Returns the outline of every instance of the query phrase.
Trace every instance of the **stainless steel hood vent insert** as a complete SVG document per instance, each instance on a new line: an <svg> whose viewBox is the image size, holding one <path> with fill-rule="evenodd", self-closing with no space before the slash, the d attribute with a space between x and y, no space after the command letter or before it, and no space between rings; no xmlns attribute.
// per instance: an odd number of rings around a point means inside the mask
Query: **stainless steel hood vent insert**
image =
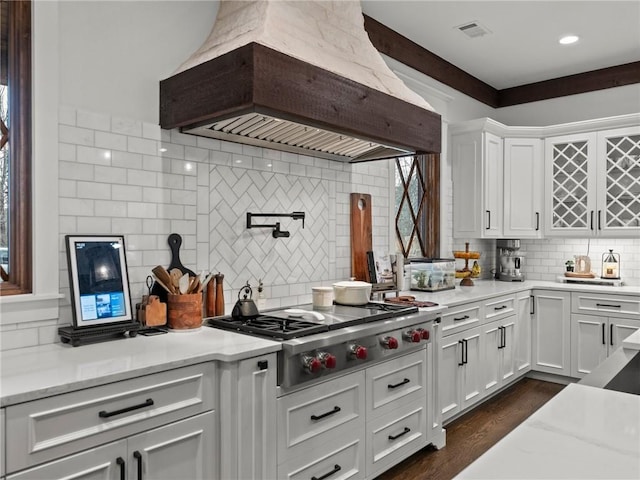
<svg viewBox="0 0 640 480"><path fill-rule="evenodd" d="M211 125L192 129L183 129L184 133L237 142L239 136L245 137L243 143L310 155L336 160L359 161L396 157L413 154L412 150L392 147L309 126L303 125L261 114L253 113L217 122Z"/></svg>

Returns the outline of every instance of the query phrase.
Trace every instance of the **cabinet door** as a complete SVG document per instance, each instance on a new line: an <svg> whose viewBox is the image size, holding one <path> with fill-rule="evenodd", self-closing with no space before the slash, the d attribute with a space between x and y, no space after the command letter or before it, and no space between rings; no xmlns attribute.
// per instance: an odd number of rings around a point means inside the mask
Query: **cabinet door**
<svg viewBox="0 0 640 480"><path fill-rule="evenodd" d="M504 220L503 231L505 237L526 238L540 238L542 230L542 210L543 172L542 139L525 139L505 138L504 143Z"/></svg>
<svg viewBox="0 0 640 480"><path fill-rule="evenodd" d="M451 142L453 193L453 234L455 238L481 238L483 227L483 201L481 184L482 178L482 134L478 132L452 135Z"/></svg>
<svg viewBox="0 0 640 480"><path fill-rule="evenodd" d="M600 234L611 237L632 236L637 238L640 233L640 127L636 127L598 132L597 143L597 188L598 192L597 217L597 229Z"/></svg>
<svg viewBox="0 0 640 480"><path fill-rule="evenodd" d="M449 336L443 338L440 346L441 354L439 369L439 383L438 387L439 395L439 401L443 422L458 413L461 409L460 401L461 395L462 356L463 350L463 346L462 342L463 334L458 334Z"/></svg>
<svg viewBox="0 0 640 480"><path fill-rule="evenodd" d="M483 225L482 238L495 238L502 237L503 221L503 207L504 203L503 194L503 152L502 139L492 134L484 132L483 137L483 149L484 153L483 158L482 181L484 211L483 214Z"/></svg>
<svg viewBox="0 0 640 480"><path fill-rule="evenodd" d="M591 315L571 314L571 376L578 378L582 378L600 364L607 356L607 340L608 334L607 330L608 320L606 317Z"/></svg>
<svg viewBox="0 0 640 480"><path fill-rule="evenodd" d="M483 397L482 390L483 377L481 370L482 361L481 340L481 331L479 327L463 333L464 353L464 365L462 369L461 391L462 395L461 402L462 411L479 401Z"/></svg>
<svg viewBox="0 0 640 480"><path fill-rule="evenodd" d="M126 440L122 440L87 450L81 453L64 457L58 460L35 467L7 477L7 480L47 480L56 479L93 480L120 480L123 476L123 469L127 469L127 447Z"/></svg>
<svg viewBox="0 0 640 480"><path fill-rule="evenodd" d="M627 319L621 318L609 318L609 354L621 346L623 340L636 331L640 329L640 320Z"/></svg>
<svg viewBox="0 0 640 480"><path fill-rule="evenodd" d="M127 462L129 479L204 480L216 479L218 467L214 454L215 450L214 431L214 412L209 412L133 436L128 439L128 450L129 454Z"/></svg>
<svg viewBox="0 0 640 480"><path fill-rule="evenodd" d="M501 363L500 367L501 377L501 384L503 385L510 382L515 378L516 366L515 359L516 339L515 328L517 319L515 315L514 315L502 321L502 333L501 356Z"/></svg>
<svg viewBox="0 0 640 480"><path fill-rule="evenodd" d="M531 369L532 351L531 353L532 337L531 295L527 292L519 293L516 299L516 313L515 336L514 345L515 343L515 368L517 377L526 373Z"/></svg>
<svg viewBox="0 0 640 480"><path fill-rule="evenodd" d="M595 233L596 187L595 168L596 154L595 150L596 138L596 133L580 134L545 138L545 213L544 217L545 235L549 236L558 235L573 235L590 236Z"/></svg>
<svg viewBox="0 0 640 480"><path fill-rule="evenodd" d="M571 375L570 360L570 296L568 292L536 290L534 294L533 350L533 370L567 376Z"/></svg>
<svg viewBox="0 0 640 480"><path fill-rule="evenodd" d="M483 393L486 394L497 390L501 382L501 371L500 367L501 359L502 323L500 320L481 326L483 339L482 344L483 349L482 360L482 366L481 370L483 377Z"/></svg>

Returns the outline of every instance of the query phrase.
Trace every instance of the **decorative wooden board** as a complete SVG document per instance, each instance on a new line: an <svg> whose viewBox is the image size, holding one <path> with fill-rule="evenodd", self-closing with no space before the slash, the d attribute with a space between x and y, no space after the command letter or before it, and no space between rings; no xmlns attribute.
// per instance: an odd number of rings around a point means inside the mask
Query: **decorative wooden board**
<svg viewBox="0 0 640 480"><path fill-rule="evenodd" d="M574 278L595 278L595 274L591 272L592 273L580 273L570 272L566 272L563 274L567 277Z"/></svg>
<svg viewBox="0 0 640 480"><path fill-rule="evenodd" d="M351 235L351 274L356 280L365 281L369 281L367 261L367 252L372 250L372 212L371 194L350 193Z"/></svg>

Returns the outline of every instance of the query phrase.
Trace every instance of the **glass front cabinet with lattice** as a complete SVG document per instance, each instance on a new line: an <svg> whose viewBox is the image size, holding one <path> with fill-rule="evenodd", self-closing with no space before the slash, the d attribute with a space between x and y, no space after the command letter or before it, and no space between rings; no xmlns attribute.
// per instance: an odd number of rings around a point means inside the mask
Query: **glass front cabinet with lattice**
<svg viewBox="0 0 640 480"><path fill-rule="evenodd" d="M552 137L545 138L545 236L602 236L613 237L636 236L640 234L640 126Z"/></svg>

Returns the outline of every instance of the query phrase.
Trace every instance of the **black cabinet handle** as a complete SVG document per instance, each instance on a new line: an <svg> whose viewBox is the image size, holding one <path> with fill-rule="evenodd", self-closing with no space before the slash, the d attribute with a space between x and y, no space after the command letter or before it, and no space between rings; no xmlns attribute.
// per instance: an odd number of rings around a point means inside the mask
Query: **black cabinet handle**
<svg viewBox="0 0 640 480"><path fill-rule="evenodd" d="M400 433L396 435L389 435L388 438L390 440L395 440L403 436L411 431L410 428L406 427L405 427L403 431Z"/></svg>
<svg viewBox="0 0 640 480"><path fill-rule="evenodd" d="M603 229L601 227L601 210L598 210L598 230L599 230Z"/></svg>
<svg viewBox="0 0 640 480"><path fill-rule="evenodd" d="M503 326L499 326L498 328L499 332L499 340L498 349L500 349L504 348L503 339L503 331L504 327Z"/></svg>
<svg viewBox="0 0 640 480"><path fill-rule="evenodd" d="M464 344L463 340L459 340L458 342L461 346L461 359L459 363L457 364L460 366L464 365Z"/></svg>
<svg viewBox="0 0 640 480"><path fill-rule="evenodd" d="M621 305L610 304L606 304L596 303L597 308L598 307L615 308L621 308Z"/></svg>
<svg viewBox="0 0 640 480"><path fill-rule="evenodd" d="M494 310L497 311L502 310L507 308L507 306L505 305L503 305L499 307L494 307Z"/></svg>
<svg viewBox="0 0 640 480"><path fill-rule="evenodd" d="M336 464L333 470L319 477L313 476L312 475L311 480L323 480L340 471L341 469L340 465Z"/></svg>
<svg viewBox="0 0 640 480"><path fill-rule="evenodd" d="M533 315L535 314L535 298L532 294L532 296L530 296L530 314Z"/></svg>
<svg viewBox="0 0 640 480"><path fill-rule="evenodd" d="M125 460L121 457L118 457L116 460L117 465L120 467L120 480L125 480L126 468L125 464Z"/></svg>
<svg viewBox="0 0 640 480"><path fill-rule="evenodd" d="M537 212L535 213L536 217L536 225L535 230L538 231L539 231L540 223L540 216L539 212Z"/></svg>
<svg viewBox="0 0 640 480"><path fill-rule="evenodd" d="M602 323L602 344L605 345L606 345L605 332L605 325L606 324Z"/></svg>
<svg viewBox="0 0 640 480"><path fill-rule="evenodd" d="M590 212L590 230L594 231L593 219L594 215L594 211L592 209Z"/></svg>
<svg viewBox="0 0 640 480"><path fill-rule="evenodd" d="M503 338L502 343L503 341L502 347L505 348L506 346L506 327L503 326L502 329L503 334Z"/></svg>
<svg viewBox="0 0 640 480"><path fill-rule="evenodd" d="M264 370L268 369L268 361L266 360L262 360L257 362L257 365L260 370Z"/></svg>
<svg viewBox="0 0 640 480"><path fill-rule="evenodd" d="M610 325L610 345L613 346L614 344L613 335L614 325L612 322Z"/></svg>
<svg viewBox="0 0 640 480"><path fill-rule="evenodd" d="M117 415L129 412L135 410L154 405L154 401L151 399L147 399L146 401L140 404L128 407L110 412L104 410L99 412L98 414L100 418L108 418Z"/></svg>
<svg viewBox="0 0 640 480"><path fill-rule="evenodd" d="M490 210L486 210L486 212L488 216L488 221L487 225L486 230L489 230L491 226L491 214Z"/></svg>
<svg viewBox="0 0 640 480"><path fill-rule="evenodd" d="M337 406L335 406L333 410L330 411L320 415L311 415L310 419L316 421L334 414L340 412L341 408Z"/></svg>
<svg viewBox="0 0 640 480"><path fill-rule="evenodd" d="M410 382L410 379L406 378L404 378L404 380L396 384L392 385L393 384L388 384L388 389L394 389L401 386L406 384Z"/></svg>
<svg viewBox="0 0 640 480"><path fill-rule="evenodd" d="M136 451L133 452L133 457L136 459L137 463L137 478L138 480L142 480L142 456L140 452L136 450Z"/></svg>
<svg viewBox="0 0 640 480"><path fill-rule="evenodd" d="M465 339L463 339L463 352L464 356L463 363L466 364L468 363L468 341Z"/></svg>
<svg viewBox="0 0 640 480"><path fill-rule="evenodd" d="M458 321L465 320L471 318L467 315L465 315L461 317L454 317L453 319L454 321Z"/></svg>

